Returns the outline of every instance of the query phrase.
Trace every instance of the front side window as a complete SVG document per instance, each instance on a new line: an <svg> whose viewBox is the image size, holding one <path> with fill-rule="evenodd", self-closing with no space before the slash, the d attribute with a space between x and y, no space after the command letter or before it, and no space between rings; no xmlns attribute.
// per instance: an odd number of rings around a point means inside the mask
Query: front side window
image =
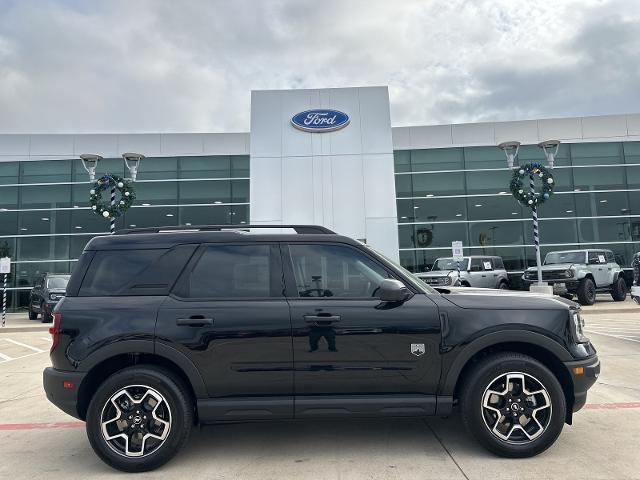
<svg viewBox="0 0 640 480"><path fill-rule="evenodd" d="M387 271L364 254L348 246L334 245L307 245L293 244L289 247L296 285L297 292L300 297L330 297L353 298L375 298L384 279L391 278Z"/></svg>
<svg viewBox="0 0 640 480"><path fill-rule="evenodd" d="M221 299L236 298L262 298L272 296L271 282L270 245L212 245L207 247L188 277L187 295L191 298Z"/></svg>
<svg viewBox="0 0 640 480"><path fill-rule="evenodd" d="M470 271L474 272L478 272L483 270L483 266L482 262L480 258L472 258L470 264Z"/></svg>

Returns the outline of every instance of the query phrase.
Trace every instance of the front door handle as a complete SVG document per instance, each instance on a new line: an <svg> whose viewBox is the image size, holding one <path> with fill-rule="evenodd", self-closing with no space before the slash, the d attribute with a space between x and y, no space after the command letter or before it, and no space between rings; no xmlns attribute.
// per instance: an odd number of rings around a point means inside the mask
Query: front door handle
<svg viewBox="0 0 640 480"><path fill-rule="evenodd" d="M305 322L313 324L317 326L326 326L340 321L341 317L338 315L325 315L327 316L319 315L306 315L302 318L304 318Z"/></svg>
<svg viewBox="0 0 640 480"><path fill-rule="evenodd" d="M210 326L214 324L214 318L206 318L202 316L195 315L188 318L178 318L176 321L176 325L181 326L191 326L198 327L205 326L209 325Z"/></svg>

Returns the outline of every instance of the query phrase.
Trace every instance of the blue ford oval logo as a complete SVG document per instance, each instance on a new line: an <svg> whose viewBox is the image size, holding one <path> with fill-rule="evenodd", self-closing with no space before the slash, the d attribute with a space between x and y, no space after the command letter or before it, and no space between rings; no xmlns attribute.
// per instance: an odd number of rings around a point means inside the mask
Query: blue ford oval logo
<svg viewBox="0 0 640 480"><path fill-rule="evenodd" d="M343 112L330 109L314 109L298 113L292 117L291 122L294 127L300 130L310 132L328 132L338 130L348 125L350 121L349 116Z"/></svg>

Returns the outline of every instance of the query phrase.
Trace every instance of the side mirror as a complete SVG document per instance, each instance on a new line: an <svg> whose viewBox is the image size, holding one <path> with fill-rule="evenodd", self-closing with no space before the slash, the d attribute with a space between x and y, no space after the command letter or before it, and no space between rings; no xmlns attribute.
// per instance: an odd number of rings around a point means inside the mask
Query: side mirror
<svg viewBox="0 0 640 480"><path fill-rule="evenodd" d="M393 279L384 279L380 285L380 292L379 297L381 301L390 302L403 302L409 299L413 293L400 281Z"/></svg>

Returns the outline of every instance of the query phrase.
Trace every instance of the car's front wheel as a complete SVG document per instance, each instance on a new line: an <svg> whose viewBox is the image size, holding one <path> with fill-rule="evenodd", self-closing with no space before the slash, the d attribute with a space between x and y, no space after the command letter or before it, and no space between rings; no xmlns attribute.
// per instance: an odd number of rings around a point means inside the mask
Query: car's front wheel
<svg viewBox="0 0 640 480"><path fill-rule="evenodd" d="M596 295L596 289L594 281L590 278L583 278L578 285L577 292L578 300L581 305L592 305L595 303Z"/></svg>
<svg viewBox="0 0 640 480"><path fill-rule="evenodd" d="M33 310L33 305L30 301L28 308L28 316L29 320L36 320L38 316L38 313Z"/></svg>
<svg viewBox="0 0 640 480"><path fill-rule="evenodd" d="M565 421L566 401L562 388L557 378L543 364L528 356L517 353L503 353L490 356L479 362L466 376L466 380L462 388L461 408L463 420L467 428L486 449L501 456L510 457L528 457L536 455L550 447L560 435Z"/></svg>
<svg viewBox="0 0 640 480"><path fill-rule="evenodd" d="M182 382L165 369L142 365L124 369L112 375L99 386L90 403L87 414L86 425L87 434L92 448L103 461L116 469L128 472L139 472L152 470L162 465L171 459L185 443L189 435L193 421L193 411L190 396Z"/></svg>

